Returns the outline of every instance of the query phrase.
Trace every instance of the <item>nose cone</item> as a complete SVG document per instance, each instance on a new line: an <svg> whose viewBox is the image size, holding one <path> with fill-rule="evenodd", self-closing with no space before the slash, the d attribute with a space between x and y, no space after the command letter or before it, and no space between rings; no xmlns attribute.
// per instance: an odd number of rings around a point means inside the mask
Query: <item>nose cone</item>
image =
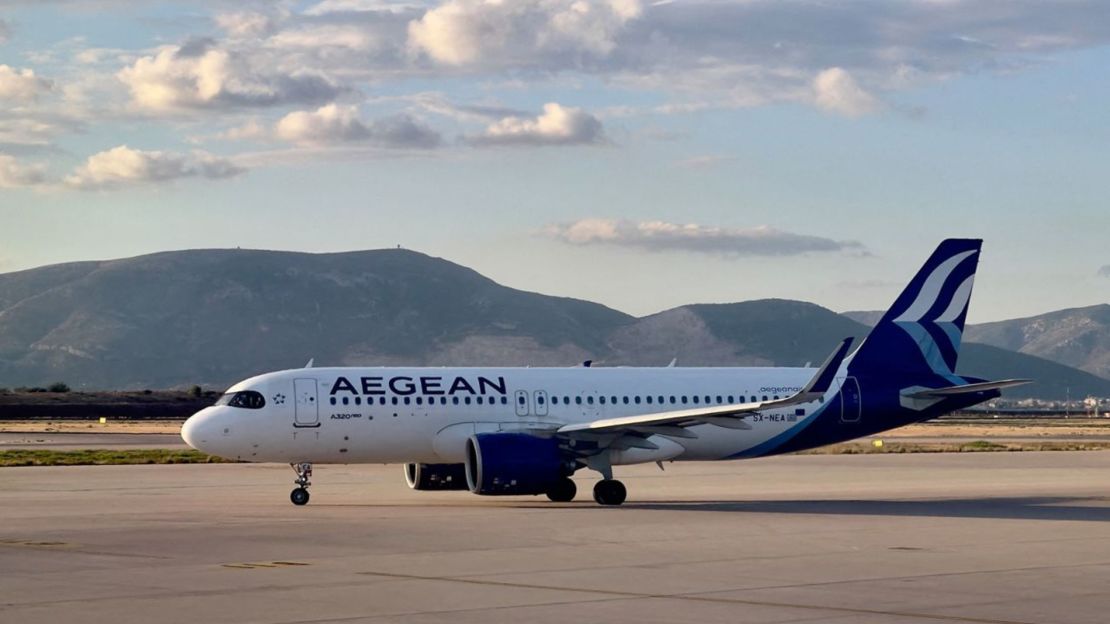
<svg viewBox="0 0 1110 624"><path fill-rule="evenodd" d="M210 445L211 441L211 437L210 433L211 429L212 412L213 408L209 407L202 410L187 419L183 425L181 431L181 438L191 447L200 451L205 451L205 447Z"/></svg>

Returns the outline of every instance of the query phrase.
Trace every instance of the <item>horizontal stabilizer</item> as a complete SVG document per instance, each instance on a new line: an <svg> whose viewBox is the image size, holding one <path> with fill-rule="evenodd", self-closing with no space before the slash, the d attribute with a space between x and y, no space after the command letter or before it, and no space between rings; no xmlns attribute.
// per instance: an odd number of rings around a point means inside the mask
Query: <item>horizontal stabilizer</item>
<svg viewBox="0 0 1110 624"><path fill-rule="evenodd" d="M1011 379L1005 380L976 383L916 391L904 395L911 398L941 398L956 395L1002 389L1032 383L1030 379Z"/></svg>

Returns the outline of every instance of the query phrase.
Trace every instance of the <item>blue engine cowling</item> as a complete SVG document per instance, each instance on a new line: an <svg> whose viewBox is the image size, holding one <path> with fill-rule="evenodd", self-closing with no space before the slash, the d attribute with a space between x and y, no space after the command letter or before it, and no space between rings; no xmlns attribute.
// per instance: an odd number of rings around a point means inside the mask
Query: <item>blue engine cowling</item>
<svg viewBox="0 0 1110 624"><path fill-rule="evenodd" d="M482 433L471 436L466 442L466 479L471 492L482 495L521 495L546 493L563 478L574 473L574 463L562 457L557 440L520 433Z"/></svg>

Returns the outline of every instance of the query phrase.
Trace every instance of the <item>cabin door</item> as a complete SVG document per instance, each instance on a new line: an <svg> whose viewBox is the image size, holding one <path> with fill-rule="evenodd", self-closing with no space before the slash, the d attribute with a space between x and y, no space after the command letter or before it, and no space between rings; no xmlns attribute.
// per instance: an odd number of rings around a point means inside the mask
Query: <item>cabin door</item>
<svg viewBox="0 0 1110 624"><path fill-rule="evenodd" d="M317 381L313 379L294 379L296 401L295 406L295 419L294 426L299 427L319 427L319 415L317 393Z"/></svg>
<svg viewBox="0 0 1110 624"><path fill-rule="evenodd" d="M856 423L860 422L862 405L860 387L855 377L847 377L843 379L840 390L841 404L841 422L848 423Z"/></svg>

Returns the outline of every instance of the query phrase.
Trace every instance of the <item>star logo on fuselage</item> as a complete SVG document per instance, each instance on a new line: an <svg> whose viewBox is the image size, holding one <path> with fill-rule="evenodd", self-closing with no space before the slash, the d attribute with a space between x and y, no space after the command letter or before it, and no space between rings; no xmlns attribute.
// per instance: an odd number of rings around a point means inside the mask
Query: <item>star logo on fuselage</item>
<svg viewBox="0 0 1110 624"><path fill-rule="evenodd" d="M273 400L274 404L279 405L283 405L285 401L285 395L280 393L273 396Z"/></svg>

